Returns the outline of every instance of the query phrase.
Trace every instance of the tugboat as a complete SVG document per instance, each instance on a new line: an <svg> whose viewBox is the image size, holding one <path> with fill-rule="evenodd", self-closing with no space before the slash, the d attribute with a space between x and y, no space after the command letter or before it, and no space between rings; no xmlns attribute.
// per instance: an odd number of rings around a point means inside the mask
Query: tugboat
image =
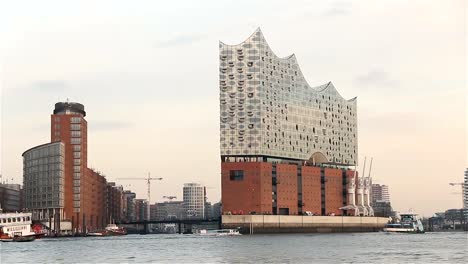
<svg viewBox="0 0 468 264"><path fill-rule="evenodd" d="M34 241L36 237L36 233L31 231L31 227L32 219L31 221L32 213L0 213L0 242L27 242Z"/></svg>
<svg viewBox="0 0 468 264"><path fill-rule="evenodd" d="M425 233L424 228L420 220L417 216L417 214L409 213L407 214L401 214L400 217L400 221L388 223L383 230L384 232L397 233Z"/></svg>

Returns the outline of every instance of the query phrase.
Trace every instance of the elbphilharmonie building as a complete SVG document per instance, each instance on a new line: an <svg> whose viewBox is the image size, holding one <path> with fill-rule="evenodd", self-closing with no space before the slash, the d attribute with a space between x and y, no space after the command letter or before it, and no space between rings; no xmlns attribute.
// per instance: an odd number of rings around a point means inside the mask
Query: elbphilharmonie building
<svg viewBox="0 0 468 264"><path fill-rule="evenodd" d="M303 75L294 54L283 58L276 56L267 43L259 28L248 38L238 45L230 45L220 42L220 75L220 139L222 159L247 159L253 161L263 161L268 157L324 163L332 163L350 165L355 164L357 159L357 141L356 98L345 100L330 82L317 86L310 86Z"/></svg>
<svg viewBox="0 0 468 264"><path fill-rule="evenodd" d="M264 214L295 215L307 213L317 215L333 215L362 214L366 205L361 198L356 206L353 191L356 181L356 173L348 167L354 165L358 161L356 98L346 100L340 95L331 82L316 86L310 86L303 75L294 54L283 58L276 56L267 43L259 28L241 44L233 45L219 43L220 135L222 199L223 214Z"/></svg>

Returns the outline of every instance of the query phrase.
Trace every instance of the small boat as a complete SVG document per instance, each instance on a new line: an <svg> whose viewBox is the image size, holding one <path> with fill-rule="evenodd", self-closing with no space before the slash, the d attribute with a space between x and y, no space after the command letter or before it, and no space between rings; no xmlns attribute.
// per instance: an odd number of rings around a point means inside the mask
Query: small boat
<svg viewBox="0 0 468 264"><path fill-rule="evenodd" d="M114 236L127 235L127 231L123 227L119 227L115 224L110 224L106 226L105 231L106 235Z"/></svg>
<svg viewBox="0 0 468 264"><path fill-rule="evenodd" d="M383 230L384 232L395 233L423 233L425 232L422 223L416 214L410 213L408 214L401 214L400 216L400 220L395 222L391 222L387 224Z"/></svg>
<svg viewBox="0 0 468 264"><path fill-rule="evenodd" d="M91 232L86 234L86 236L96 236L94 237L101 236L116 236L127 235L127 231L123 228L119 227L115 224L108 224L104 230L103 231L95 232Z"/></svg>
<svg viewBox="0 0 468 264"><path fill-rule="evenodd" d="M201 229L203 230L199 230L199 235L208 236L234 236L241 235L238 229L225 229L215 230L211 230Z"/></svg>

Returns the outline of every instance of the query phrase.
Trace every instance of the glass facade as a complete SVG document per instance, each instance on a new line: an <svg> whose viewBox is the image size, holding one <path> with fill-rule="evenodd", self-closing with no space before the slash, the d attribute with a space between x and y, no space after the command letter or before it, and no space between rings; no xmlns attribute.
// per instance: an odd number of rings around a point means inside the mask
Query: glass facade
<svg viewBox="0 0 468 264"><path fill-rule="evenodd" d="M24 206L33 211L33 218L36 218L33 210L40 209L59 209L64 207L64 163L65 148L63 143L59 142L55 142L36 147L23 153L24 197Z"/></svg>
<svg viewBox="0 0 468 264"><path fill-rule="evenodd" d="M316 153L320 153L329 162L335 162L345 164L355 164L357 157L357 146L356 99L346 100L339 94L331 82L315 87L311 87L304 78L294 55L279 59L273 52L259 29L245 41L237 45L228 45L221 42L219 47L220 57L219 79L220 99L220 135L221 156L264 156L303 160L309 160Z"/></svg>

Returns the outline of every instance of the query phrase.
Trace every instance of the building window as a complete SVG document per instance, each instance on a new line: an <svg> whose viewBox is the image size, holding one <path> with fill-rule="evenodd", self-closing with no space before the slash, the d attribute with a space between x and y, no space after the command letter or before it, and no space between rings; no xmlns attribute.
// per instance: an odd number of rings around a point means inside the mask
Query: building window
<svg viewBox="0 0 468 264"><path fill-rule="evenodd" d="M71 123L81 123L81 118L79 117L72 117L71 119Z"/></svg>
<svg viewBox="0 0 468 264"><path fill-rule="evenodd" d="M242 181L244 177L244 171L242 170L231 170L230 173L230 180L233 181Z"/></svg>
<svg viewBox="0 0 468 264"><path fill-rule="evenodd" d="M81 138L71 138L71 144L81 144Z"/></svg>

